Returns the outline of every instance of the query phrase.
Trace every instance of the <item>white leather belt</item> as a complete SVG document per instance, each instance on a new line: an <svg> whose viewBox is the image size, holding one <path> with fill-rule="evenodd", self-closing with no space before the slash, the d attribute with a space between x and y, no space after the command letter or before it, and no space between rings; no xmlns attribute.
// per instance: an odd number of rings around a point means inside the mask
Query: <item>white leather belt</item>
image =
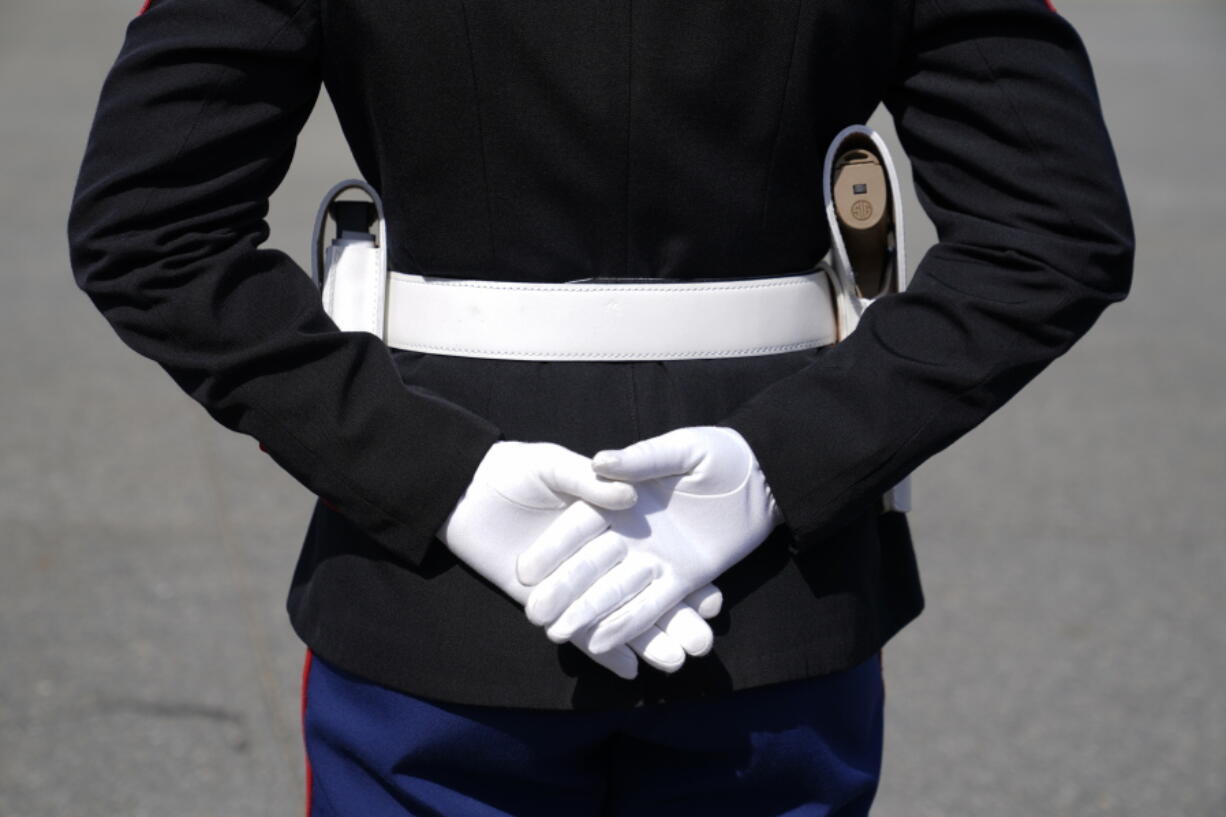
<svg viewBox="0 0 1226 817"><path fill-rule="evenodd" d="M324 309L342 331L370 331L393 348L454 356L545 361L640 361L748 357L827 346L839 340L834 269L824 262L805 274L749 279L688 282L662 281L588 281L564 283L523 283L426 277L387 270L387 236L382 201L375 190L360 180L345 180L329 190L317 213L313 238L312 277L321 286ZM370 198L374 210L346 210L337 239L325 247L324 226L341 192L358 188Z"/></svg>
<svg viewBox="0 0 1226 817"><path fill-rule="evenodd" d="M578 282L561 284L497 282L430 277L390 272L387 291L386 343L393 348L455 356L546 361L632 361L740 357L773 354L829 345L835 341L835 312L825 268L807 274L768 278L697 282Z"/></svg>

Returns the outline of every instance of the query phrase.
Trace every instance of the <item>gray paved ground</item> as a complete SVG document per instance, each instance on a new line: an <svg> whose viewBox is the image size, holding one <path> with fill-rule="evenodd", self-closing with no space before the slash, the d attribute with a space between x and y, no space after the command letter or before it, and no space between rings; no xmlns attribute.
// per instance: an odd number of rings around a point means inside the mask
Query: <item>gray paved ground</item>
<svg viewBox="0 0 1226 817"><path fill-rule="evenodd" d="M1216 1L1064 0L1059 5L1087 39L1132 198L1140 241L1135 294L1009 407L920 472L914 521L929 600L927 613L887 648L888 702L886 771L877 814L891 817L941 815L1226 815L1226 361L1226 270L1226 141L1226 8ZM101 74L112 58L137 0L37 3L0 0L0 544L0 817L271 815L298 813L301 778L297 725L297 674L302 652L286 623L281 603L311 498L248 441L215 426L155 365L127 351L70 281L62 236L65 210ZM313 201L332 180L351 173L325 104L305 135L294 167L273 208L274 238L302 260ZM913 247L932 241L917 228Z"/></svg>

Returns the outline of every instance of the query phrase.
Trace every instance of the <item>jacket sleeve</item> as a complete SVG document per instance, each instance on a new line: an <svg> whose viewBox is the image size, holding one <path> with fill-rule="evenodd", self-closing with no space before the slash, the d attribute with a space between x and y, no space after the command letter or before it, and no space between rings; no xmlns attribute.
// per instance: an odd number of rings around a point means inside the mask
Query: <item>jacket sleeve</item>
<svg viewBox="0 0 1226 817"><path fill-rule="evenodd" d="M913 0L911 26L885 99L912 165L920 202L935 224L939 241L920 262L907 292L882 298L868 309L855 332L804 369L759 393L725 422L743 433L757 455L800 551L820 544L821 536L867 510L891 484L985 419L1090 328L1104 308L1127 295L1132 273L1133 237L1129 210L1085 50L1075 30L1043 0Z"/></svg>
<svg viewBox="0 0 1226 817"><path fill-rule="evenodd" d="M420 560L499 431L486 421L424 390L402 383L388 350L373 334L340 331L323 311L319 294L308 275L282 252L258 248L268 238L267 201L288 170L297 134L315 103L321 83L321 38L317 0L155 0L130 23L120 54L105 81L75 192L67 228L75 280L127 345L160 365L223 426L253 436L284 469L381 543L411 563Z"/></svg>

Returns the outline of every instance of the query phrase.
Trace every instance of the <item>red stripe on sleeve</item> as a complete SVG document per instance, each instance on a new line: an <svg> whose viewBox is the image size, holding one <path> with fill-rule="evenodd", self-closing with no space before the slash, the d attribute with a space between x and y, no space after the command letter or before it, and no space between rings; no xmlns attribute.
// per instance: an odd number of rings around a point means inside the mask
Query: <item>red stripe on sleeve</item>
<svg viewBox="0 0 1226 817"><path fill-rule="evenodd" d="M305 773L305 811L306 817L310 817L312 811L313 789L313 773L309 754L306 744L306 716L308 697L308 686L313 656L312 651L308 648L306 652L302 674L301 699L301 713L304 747Z"/></svg>

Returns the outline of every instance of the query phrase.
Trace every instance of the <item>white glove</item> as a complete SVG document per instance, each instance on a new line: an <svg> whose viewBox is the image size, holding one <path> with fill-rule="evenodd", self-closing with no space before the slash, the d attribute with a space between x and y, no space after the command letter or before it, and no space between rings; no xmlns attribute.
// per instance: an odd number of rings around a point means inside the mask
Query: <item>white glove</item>
<svg viewBox="0 0 1226 817"><path fill-rule="evenodd" d="M547 633L554 641L565 641L578 632L590 630L589 647L597 653L635 637L691 593L712 581L758 546L782 518L752 450L739 432L723 427L693 427L679 429L617 451L600 452L591 462L600 476L636 484L639 502L631 509L606 511L612 529L595 536L572 556L556 549L556 541L544 536L520 557L521 573L525 563L559 567L532 589L526 607L533 622L548 623ZM570 602L571 571L585 561L602 566L602 553L625 548L629 554L610 568L576 601Z"/></svg>
<svg viewBox="0 0 1226 817"><path fill-rule="evenodd" d="M628 509L636 503L636 489L626 484L604 480L595 474L588 459L554 443L495 442L477 468L470 486L440 530L439 538L463 561L521 605L528 600L531 590L516 574L516 557L540 538L553 543L564 542L573 551L607 530L609 523L593 506L608 509ZM659 627L647 626L632 638L613 643L601 651L590 650L588 630L577 629L568 639L603 666L625 679L636 677L638 664L635 651L654 667L673 672L683 664L686 654L704 654L714 640L708 625L692 608L667 609ZM625 554L606 551L599 562L602 573ZM695 597L712 616L719 610L708 593ZM571 586L568 604L586 590L590 582ZM571 576L578 574L579 559L571 567Z"/></svg>

